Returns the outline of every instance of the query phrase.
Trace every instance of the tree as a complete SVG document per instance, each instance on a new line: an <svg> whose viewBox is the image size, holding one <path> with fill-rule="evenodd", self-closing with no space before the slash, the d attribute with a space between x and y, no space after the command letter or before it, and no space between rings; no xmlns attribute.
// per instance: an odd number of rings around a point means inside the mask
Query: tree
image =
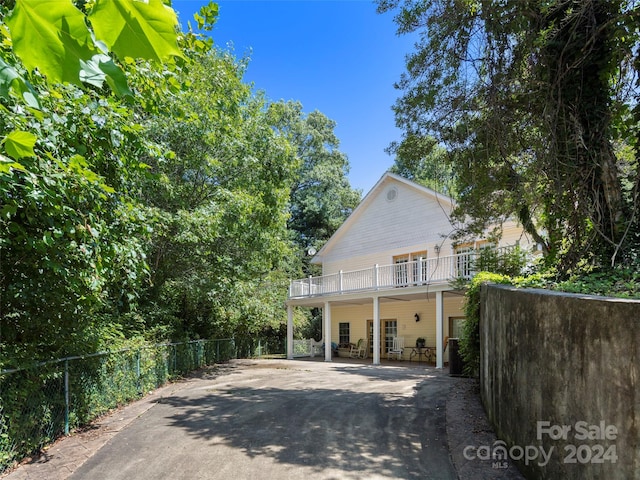
<svg viewBox="0 0 640 480"><path fill-rule="evenodd" d="M147 3L100 0L77 7L70 1L41 2L30 0L17 0L10 10L5 4L0 9L3 24L0 69L0 130L4 149L0 164L0 364L75 354L99 349L106 340L120 337L120 325L112 320L129 311L137 299L136 292L147 275L143 246L147 238L144 213L129 193L146 173L138 157L151 154L152 146L138 133L137 120L124 97L131 95L120 60L141 55L155 59L177 53L175 13L156 0ZM137 47L122 38L128 32L138 36ZM111 86L113 94L102 88L104 81Z"/></svg>
<svg viewBox="0 0 640 480"><path fill-rule="evenodd" d="M0 29L0 133L3 137L0 156L0 366L113 348L140 337L155 340L278 332L284 316L282 308L294 250L287 224L292 187L297 184L301 169L300 152L316 152L332 175L313 173L329 194L341 193L347 160L338 151L332 123L318 112L303 120L299 109L290 124L309 145L296 144L265 99L241 79L247 62L213 46L213 41L190 30L177 36L174 13L159 1L112 0L47 2L48 10L33 0L17 0L13 9L0 5L2 18L12 29ZM215 5L208 5L196 17L199 27L210 30L218 13ZM59 55L59 62L49 62L31 47L51 32L54 38L47 45L47 56ZM25 24L38 24L44 31L24 31ZM129 34L135 34L139 44L130 41ZM353 199L341 196L346 205Z"/></svg>
<svg viewBox="0 0 640 480"><path fill-rule="evenodd" d="M287 225L293 234L294 240L301 252L306 252L309 247L320 248L334 233L359 203L361 193L351 188L347 177L349 165L346 155L339 151L339 141L334 132L336 123L317 110L305 115L299 102L278 102L270 104L268 114L270 121L278 131L288 139L301 163L290 196L290 218Z"/></svg>
<svg viewBox="0 0 640 480"><path fill-rule="evenodd" d="M154 233L147 252L151 269L151 286L144 294L143 316L149 333L156 329L159 335L200 337L225 336L240 332L253 334L283 318L274 312L284 300L287 280L278 272L284 259L290 256L286 219L289 194L298 163L288 141L272 129L263 97L252 94L250 86L242 81L245 65L228 53L205 44L195 37L185 40L184 54L190 64L181 81L189 80L189 87L158 101L156 110L144 121L149 136L171 155L146 159L153 175L140 191L140 200L155 214Z"/></svg>
<svg viewBox="0 0 640 480"><path fill-rule="evenodd" d="M317 273L310 261L312 257L309 253L311 246L318 251L340 226L360 202L361 193L351 188L347 177L349 165L346 155L339 151L339 141L334 132L336 124L319 111L304 114L300 102L276 102L269 105L268 112L269 121L280 134L287 138L300 161L290 193L289 206L290 215L287 225L294 243L296 255L292 257L287 268L289 275L296 277ZM305 337L321 338L321 315L319 309L312 309L296 319L296 331Z"/></svg>
<svg viewBox="0 0 640 480"><path fill-rule="evenodd" d="M395 18L399 33L420 32L417 51L407 59L407 71L397 85L404 93L395 106L397 122L406 130L403 146L421 151L421 139L431 137L449 150L458 184L458 219L473 218L466 231L481 232L490 224L511 216L518 217L527 232L546 249L548 263L557 263L561 270L570 270L586 259L600 265L629 259L637 253L638 209L637 136L638 110L631 110L638 97L634 59L639 45L637 25L638 7L630 1L516 1L496 2L432 0L428 2L380 0L379 11L400 9ZM615 151L616 143L636 148L636 156L629 160Z"/></svg>
<svg viewBox="0 0 640 480"><path fill-rule="evenodd" d="M438 144L432 137L406 136L401 143L394 142L387 151L395 153L396 157L391 171L406 178L452 197L456 195L456 180L453 168L449 160L447 151L443 146Z"/></svg>

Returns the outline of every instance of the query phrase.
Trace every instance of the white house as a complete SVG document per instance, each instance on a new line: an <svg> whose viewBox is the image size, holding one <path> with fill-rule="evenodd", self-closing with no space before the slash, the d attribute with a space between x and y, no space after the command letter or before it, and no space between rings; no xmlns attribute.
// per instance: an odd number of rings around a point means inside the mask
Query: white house
<svg viewBox="0 0 640 480"><path fill-rule="evenodd" d="M358 206L311 261L322 266L322 276L291 281L288 299L288 358L293 358L293 309L299 307L320 307L323 312L323 335L325 360L332 361L331 344L355 343L361 339L366 341L368 355L374 364L379 364L393 346L394 338L399 337L404 340L404 350L400 357L407 360L425 360L421 355L434 353L436 366L441 368L447 360L444 345L446 337L458 337L464 318L462 309L464 296L450 285L450 280L460 276L470 277L474 255L482 248L498 248L519 245L525 249L531 246L530 240L515 222L504 224L502 238L497 245L481 238L469 243L457 244L450 238L455 230L450 221L450 214L454 206L452 199L394 174L386 172ZM415 349L417 338L426 339L427 350Z"/></svg>

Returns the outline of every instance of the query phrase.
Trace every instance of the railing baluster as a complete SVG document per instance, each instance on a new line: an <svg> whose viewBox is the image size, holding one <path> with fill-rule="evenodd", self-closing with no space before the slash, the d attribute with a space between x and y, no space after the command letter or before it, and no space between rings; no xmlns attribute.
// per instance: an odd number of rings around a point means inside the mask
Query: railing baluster
<svg viewBox="0 0 640 480"><path fill-rule="evenodd" d="M374 268L374 288L377 289L379 284L379 267L377 263Z"/></svg>

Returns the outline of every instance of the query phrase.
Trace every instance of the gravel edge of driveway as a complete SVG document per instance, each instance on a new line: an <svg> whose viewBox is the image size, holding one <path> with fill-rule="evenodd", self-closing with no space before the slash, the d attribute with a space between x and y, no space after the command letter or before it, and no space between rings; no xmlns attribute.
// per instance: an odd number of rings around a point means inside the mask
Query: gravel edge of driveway
<svg viewBox="0 0 640 480"><path fill-rule="evenodd" d="M478 379L458 377L453 379L446 404L447 432L447 439L452 462L460 480L524 480L524 478L512 461L507 460L506 468L493 468L491 460L467 459L464 454L465 447L470 446L478 447L483 446L492 446L497 441L497 437L489 421L481 402Z"/></svg>

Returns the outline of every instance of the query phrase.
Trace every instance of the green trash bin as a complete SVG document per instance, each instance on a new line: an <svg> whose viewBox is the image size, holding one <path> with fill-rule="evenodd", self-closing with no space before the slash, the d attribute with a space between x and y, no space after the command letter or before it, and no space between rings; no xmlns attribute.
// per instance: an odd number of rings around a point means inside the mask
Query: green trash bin
<svg viewBox="0 0 640 480"><path fill-rule="evenodd" d="M460 352L459 345L459 338L450 338L448 346L449 350L449 374L452 376L462 376L464 369L464 362Z"/></svg>

